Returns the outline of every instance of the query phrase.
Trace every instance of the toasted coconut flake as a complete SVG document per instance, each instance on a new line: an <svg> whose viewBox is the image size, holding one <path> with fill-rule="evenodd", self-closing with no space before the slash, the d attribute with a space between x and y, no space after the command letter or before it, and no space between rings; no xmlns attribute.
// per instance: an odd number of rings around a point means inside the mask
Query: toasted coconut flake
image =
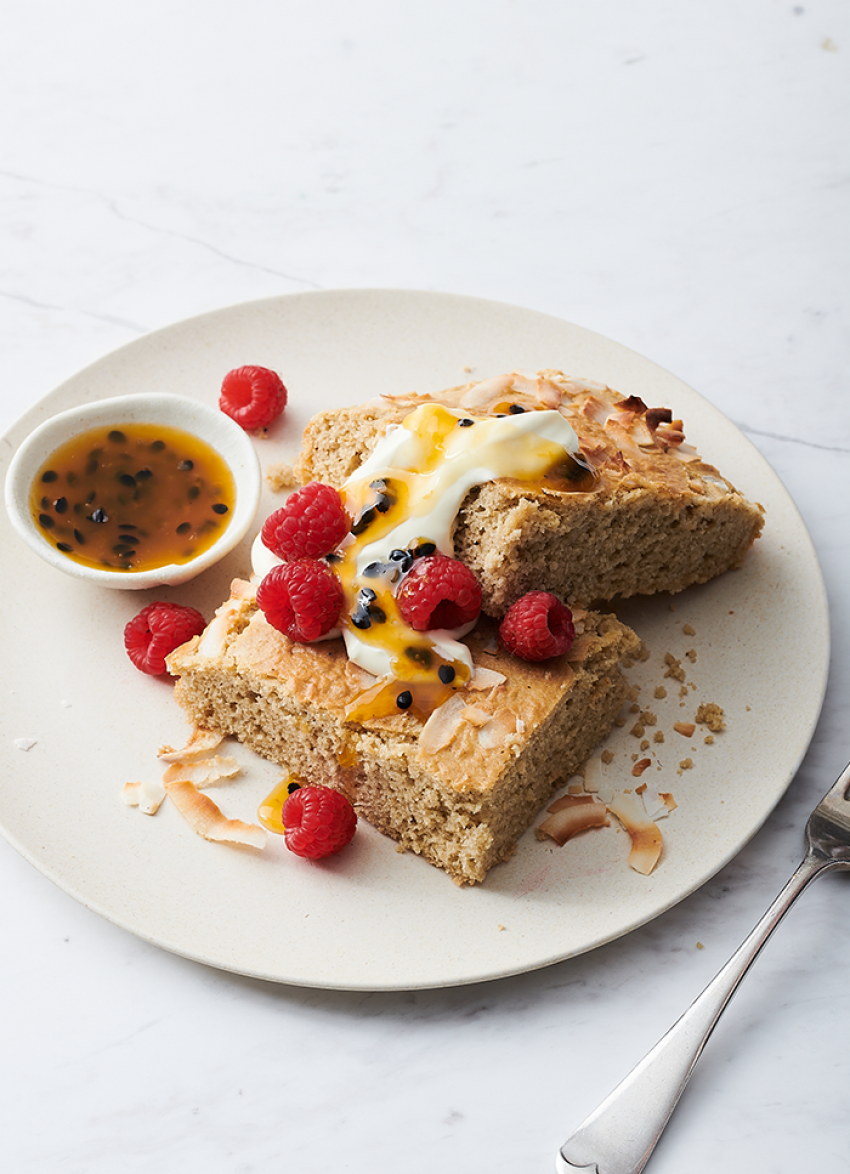
<svg viewBox="0 0 850 1174"><path fill-rule="evenodd" d="M549 805L547 809L548 813L555 813L561 810L580 804L595 803L597 801L593 795L575 793L562 796Z"/></svg>
<svg viewBox="0 0 850 1174"><path fill-rule="evenodd" d="M625 457L640 460L643 456L632 434L620 421L615 415L609 415L605 423L605 429L616 445L621 454Z"/></svg>
<svg viewBox="0 0 850 1174"><path fill-rule="evenodd" d="M167 745L161 747L158 753L159 760L166 762L191 762L208 754L219 746L223 740L224 736L221 732L194 727L185 746L179 750Z"/></svg>
<svg viewBox="0 0 850 1174"><path fill-rule="evenodd" d="M495 670L476 665L471 678L466 687L471 690L477 691L481 691L489 689L497 685L504 683L506 679L505 675Z"/></svg>
<svg viewBox="0 0 850 1174"><path fill-rule="evenodd" d="M537 836L552 838L559 846L563 846L571 837L581 831L610 825L605 804L596 801L592 796L565 796L549 808L550 814L537 829Z"/></svg>
<svg viewBox="0 0 850 1174"><path fill-rule="evenodd" d="M639 397L632 395L627 399L614 404L613 410L607 419L621 426L629 433L633 441L639 446L652 447L653 443L653 435L644 417L647 409L644 403Z"/></svg>
<svg viewBox="0 0 850 1174"><path fill-rule="evenodd" d="M229 820L208 796L201 793L192 782L186 779L176 779L166 783L166 790L177 808L192 828L207 840L230 843L263 849L266 841L266 831L257 825L247 824L240 820Z"/></svg>
<svg viewBox="0 0 850 1174"><path fill-rule="evenodd" d="M631 395L625 399L616 402L613 406L617 417L626 427L630 427L633 421L647 412L647 407L641 398L635 395Z"/></svg>
<svg viewBox="0 0 850 1174"><path fill-rule="evenodd" d="M640 777L651 764L651 758L643 758L634 764L632 768L632 775L635 777Z"/></svg>
<svg viewBox="0 0 850 1174"><path fill-rule="evenodd" d="M628 860L629 866L643 875L649 875L655 867L660 857L662 848L662 835L656 824L650 820L639 796L617 790L607 804L607 809L620 820L631 838L632 845Z"/></svg>
<svg viewBox="0 0 850 1174"><path fill-rule="evenodd" d="M225 779L229 780L239 773L240 765L236 757L215 755L206 759L171 762L162 779L167 788L170 783L177 781L187 781L200 788L204 788Z"/></svg>
<svg viewBox="0 0 850 1174"><path fill-rule="evenodd" d="M229 600L216 611L214 618L201 636L196 649L199 656L213 658L220 656L224 650L231 617L240 607L240 602L235 600Z"/></svg>
<svg viewBox="0 0 850 1174"><path fill-rule="evenodd" d="M681 421L673 421L670 425L660 425L653 434L656 444L664 449L671 448L675 449L683 445L685 437Z"/></svg>
<svg viewBox="0 0 850 1174"><path fill-rule="evenodd" d="M460 693L455 693L442 705L433 711L420 732L418 746L421 753L433 754L447 746L455 737L461 725L462 719L462 712L466 704Z"/></svg>
<svg viewBox="0 0 850 1174"><path fill-rule="evenodd" d="M646 423L653 434L661 425L672 423L672 411L668 408L661 408L650 408L646 409Z"/></svg>
<svg viewBox="0 0 850 1174"><path fill-rule="evenodd" d="M165 788L160 782L153 780L147 780L140 782L131 782L125 783L122 792L122 800L129 806L136 806L145 814L152 815L156 813L166 796Z"/></svg>
<svg viewBox="0 0 850 1174"><path fill-rule="evenodd" d="M659 796L668 811L676 810L677 804L672 794L665 792L659 792Z"/></svg>
<svg viewBox="0 0 850 1174"><path fill-rule="evenodd" d="M692 737L696 728L694 723L687 722L675 722L673 727L676 732L685 737Z"/></svg>
<svg viewBox="0 0 850 1174"><path fill-rule="evenodd" d="M139 806L141 787L141 782L126 782L123 786L121 793L122 801L128 806Z"/></svg>
<svg viewBox="0 0 850 1174"><path fill-rule="evenodd" d="M669 810L659 791L654 788L644 788L641 795L647 816L651 821L656 822L660 819L666 818L669 814ZM640 790L640 788L636 788L636 795Z"/></svg>
<svg viewBox="0 0 850 1174"><path fill-rule="evenodd" d="M138 806L141 812L148 815L155 815L167 795L164 786L158 780L145 780L141 782Z"/></svg>
<svg viewBox="0 0 850 1174"><path fill-rule="evenodd" d="M256 597L257 584L259 580L255 575L250 580L234 579L231 584L231 599L246 602L252 602Z"/></svg>
<svg viewBox="0 0 850 1174"><path fill-rule="evenodd" d="M481 727L493 719L493 713L479 705L466 705L461 712L461 716L462 720L476 727Z"/></svg>
<svg viewBox="0 0 850 1174"><path fill-rule="evenodd" d="M595 793L599 791L605 780L602 768L602 761L600 756L594 756L585 763L584 772L584 787L587 792Z"/></svg>
<svg viewBox="0 0 850 1174"><path fill-rule="evenodd" d="M515 378L511 373L472 384L460 397L460 405L469 410L488 407L493 402L504 396L512 387Z"/></svg>
<svg viewBox="0 0 850 1174"><path fill-rule="evenodd" d="M610 406L591 394L585 400L582 409L582 414L600 425L604 425L610 413Z"/></svg>
<svg viewBox="0 0 850 1174"><path fill-rule="evenodd" d="M506 707L500 707L489 721L478 729L478 740L483 749L494 749L507 743L517 732L517 719L515 713Z"/></svg>

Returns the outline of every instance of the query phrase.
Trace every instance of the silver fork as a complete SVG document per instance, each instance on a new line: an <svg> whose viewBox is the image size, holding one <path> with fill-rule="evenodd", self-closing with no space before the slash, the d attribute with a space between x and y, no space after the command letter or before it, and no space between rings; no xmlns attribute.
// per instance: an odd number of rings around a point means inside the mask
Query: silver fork
<svg viewBox="0 0 850 1174"><path fill-rule="evenodd" d="M685 1087L709 1037L747 971L778 924L808 883L828 869L850 869L850 764L808 818L806 829L807 850L803 861L749 936L686 1012L646 1056L564 1143L556 1158L557 1174L573 1174L578 1170L600 1174L637 1174L644 1169Z"/></svg>

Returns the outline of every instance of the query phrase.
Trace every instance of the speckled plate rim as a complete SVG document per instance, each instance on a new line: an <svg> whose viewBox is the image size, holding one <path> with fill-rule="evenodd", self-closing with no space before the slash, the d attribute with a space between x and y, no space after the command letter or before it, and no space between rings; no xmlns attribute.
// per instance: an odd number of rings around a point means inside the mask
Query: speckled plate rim
<svg viewBox="0 0 850 1174"><path fill-rule="evenodd" d="M795 505L766 461L726 417L675 376L619 344L555 317L482 299L419 291L341 290L284 296L230 307L158 330L104 357L52 391L0 439L2 473L21 439L48 415L111 394L163 389L214 403L225 371L247 362L278 369L289 389L290 406L267 440L255 441L262 464L294 458L305 422L319 407L353 403L382 392L429 391L506 371L557 367L674 409L692 442L768 512L765 534L740 570L676 597L630 603L619 613L644 636L653 656L633 671L644 705L663 676L663 653L670 650L688 666L695 697L725 705L728 729L709 747L694 747L694 768L684 771L672 745L653 782L673 791L679 805L665 823L665 857L651 877L639 877L625 865L625 838L613 829L581 836L561 850L525 835L515 856L474 889L461 889L363 824L349 850L328 862L311 866L288 855L276 839L263 854L208 843L195 836L167 804L152 819L120 803L123 781L157 775L156 749L165 741L177 745L187 730L166 682L139 677L122 652L121 631L149 595L94 588L51 570L0 520L0 555L6 568L0 595L8 623L0 655L6 697L0 712L0 831L31 863L82 904L151 943L207 965L276 982L348 990L404 990L478 982L545 966L609 942L661 914L717 873L759 829L794 777L811 738L824 697L829 657L829 625L824 585L813 546ZM190 584L157 594L200 607L208 616L247 564L251 532L234 553ZM241 778L215 794L227 814L249 819L278 771L240 747ZM635 741L625 728L613 734L614 768L627 779ZM672 689L657 722L669 730L679 704ZM257 522L280 501L266 487Z"/></svg>

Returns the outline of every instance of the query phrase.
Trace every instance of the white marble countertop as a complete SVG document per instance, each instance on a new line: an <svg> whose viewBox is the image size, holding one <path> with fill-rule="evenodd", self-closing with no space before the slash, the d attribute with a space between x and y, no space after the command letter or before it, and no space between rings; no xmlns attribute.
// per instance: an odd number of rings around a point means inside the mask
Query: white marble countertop
<svg viewBox="0 0 850 1174"><path fill-rule="evenodd" d="M806 814L850 758L850 555L850 466L847 109L850 96L850 13L841 0L725 0L700 8L667 3L439 0L417 7L380 0L225 4L218 0L116 5L101 0L9 2L0 47L0 430L82 365L158 326L238 301L311 289L397 286L483 296L552 313L619 340L674 372L723 410L769 460L799 506L821 561L831 608L833 659L825 707L796 780L763 829L723 872L657 921L595 952L537 972L472 987L401 994L345 994L274 986L209 970L143 943L74 902L0 840L3 1030L0 1123L2 1167L17 1174L112 1174L116 1171L242 1172L552 1170L557 1146L692 1000L750 929L799 860ZM770 944L722 1021L649 1167L655 1172L846 1170L850 1131L846 1092L850 1075L850 891L845 873L817 882Z"/></svg>

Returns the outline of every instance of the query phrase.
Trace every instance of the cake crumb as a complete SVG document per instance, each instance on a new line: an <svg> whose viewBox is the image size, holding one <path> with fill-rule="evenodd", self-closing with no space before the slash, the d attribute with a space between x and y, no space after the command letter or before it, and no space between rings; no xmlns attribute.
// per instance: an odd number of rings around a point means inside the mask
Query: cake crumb
<svg viewBox="0 0 850 1174"><path fill-rule="evenodd" d="M629 713L636 714L640 713L640 707L636 702L630 706Z"/></svg>
<svg viewBox="0 0 850 1174"><path fill-rule="evenodd" d="M506 928L502 923L498 924L497 929L500 932L505 931Z"/></svg>
<svg viewBox="0 0 850 1174"><path fill-rule="evenodd" d="M640 691L640 687L634 684L628 691L626 695L627 700L634 702L638 698Z"/></svg>
<svg viewBox="0 0 850 1174"><path fill-rule="evenodd" d="M657 729L653 736L653 741L657 743L664 743L665 737L663 731Z"/></svg>
<svg viewBox="0 0 850 1174"><path fill-rule="evenodd" d="M725 730L724 710L715 703L703 703L698 707L695 719L697 723L705 725L714 733Z"/></svg>
<svg viewBox="0 0 850 1174"><path fill-rule="evenodd" d="M285 462L279 462L267 466L265 474L266 480L272 490L276 492L293 488L299 484L299 480L292 466Z"/></svg>
<svg viewBox="0 0 850 1174"><path fill-rule="evenodd" d="M695 663L697 659L697 655L696 650L692 648L686 651L685 655L691 663Z"/></svg>
<svg viewBox="0 0 850 1174"><path fill-rule="evenodd" d="M714 739L713 735L709 734L704 739L704 744L709 745L714 744Z"/></svg>
<svg viewBox="0 0 850 1174"><path fill-rule="evenodd" d="M683 632L685 635L692 636L696 634L695 630L690 624L686 623L683 627Z"/></svg>
<svg viewBox="0 0 850 1174"><path fill-rule="evenodd" d="M645 732L644 726L639 723L635 723L635 724L630 731L631 735L637 738L642 738Z"/></svg>
<svg viewBox="0 0 850 1174"><path fill-rule="evenodd" d="M672 678L681 682L685 680L685 672L681 666L681 662L670 653L665 653L664 662L668 666L664 674L665 678Z"/></svg>
<svg viewBox="0 0 850 1174"><path fill-rule="evenodd" d="M655 726L657 723L657 716L654 712L647 710L642 710L640 716L641 722L646 726Z"/></svg>
<svg viewBox="0 0 850 1174"><path fill-rule="evenodd" d="M694 764L691 758L686 758L679 763L679 768L680 772L686 770L692 769Z"/></svg>
<svg viewBox="0 0 850 1174"><path fill-rule="evenodd" d="M705 948L704 944L700 941L699 940L696 944L696 948L700 950L704 949Z"/></svg>
<svg viewBox="0 0 850 1174"><path fill-rule="evenodd" d="M602 762L606 764L610 764L614 758L614 753L610 750L607 749L602 752L601 757Z"/></svg>
<svg viewBox="0 0 850 1174"><path fill-rule="evenodd" d="M654 697L657 699L661 699L666 698L667 694L667 689L662 685L660 685L655 688L654 693Z"/></svg>
<svg viewBox="0 0 850 1174"><path fill-rule="evenodd" d="M650 745L649 739L644 738L640 744L640 748L643 752L648 749Z"/></svg>

